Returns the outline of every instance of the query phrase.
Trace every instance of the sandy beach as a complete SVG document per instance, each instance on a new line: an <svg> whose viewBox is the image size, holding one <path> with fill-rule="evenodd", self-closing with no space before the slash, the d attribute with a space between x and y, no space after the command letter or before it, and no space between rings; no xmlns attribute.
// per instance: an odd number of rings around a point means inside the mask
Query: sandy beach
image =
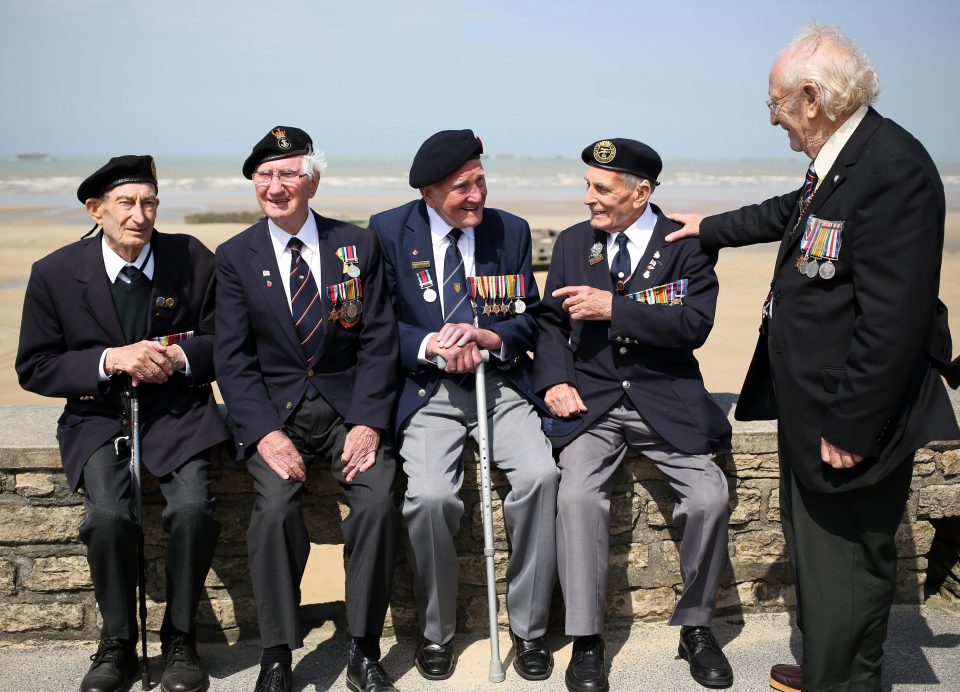
<svg viewBox="0 0 960 692"><path fill-rule="evenodd" d="M55 404L52 400L23 391L18 385L14 368L24 291L32 263L57 248L77 239L90 227L80 209L70 212L58 208L0 205L0 404ZM717 270L721 287L715 325L709 340L697 354L708 389L715 392L735 392L739 390L754 347L761 303L766 294L776 252L776 244L721 251ZM488 205L506 209L526 218L532 227L561 229L585 219L584 211L576 194L564 198L528 200L517 191L488 198ZM940 294L942 300L951 308L951 329L955 335L960 334L960 212L951 210L948 214ZM409 193L375 195L328 194L322 187L313 207L325 215L349 219L365 219L372 213L408 201ZM211 248L243 229L239 224L185 225L178 209L168 210L161 206L157 227L165 232L183 232L195 235ZM681 209L707 213L724 209L717 199L681 206L682 201L660 199L666 210ZM238 199L236 209L253 209L252 199Z"/></svg>

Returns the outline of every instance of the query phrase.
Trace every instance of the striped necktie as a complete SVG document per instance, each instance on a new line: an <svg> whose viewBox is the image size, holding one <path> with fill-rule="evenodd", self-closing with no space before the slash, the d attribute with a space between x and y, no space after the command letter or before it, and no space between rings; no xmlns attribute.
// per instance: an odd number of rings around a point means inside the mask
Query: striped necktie
<svg viewBox="0 0 960 692"><path fill-rule="evenodd" d="M288 243L291 254L290 277L290 298L292 315L308 369L312 370L316 362L321 341L320 334L320 326L322 322L322 303L316 282L309 265L302 257L303 241L293 236ZM311 399L315 398L318 391L308 380L307 396Z"/></svg>
<svg viewBox="0 0 960 692"><path fill-rule="evenodd" d="M473 314L469 301L462 255L459 250L457 243L463 232L458 228L452 228L447 236L449 243L445 253L444 264L443 294L444 316L444 322L463 323L473 323Z"/></svg>
<svg viewBox="0 0 960 692"><path fill-rule="evenodd" d="M812 200L815 193L818 180L818 176L811 165L808 169L802 190L800 203L801 215L804 213Z"/></svg>

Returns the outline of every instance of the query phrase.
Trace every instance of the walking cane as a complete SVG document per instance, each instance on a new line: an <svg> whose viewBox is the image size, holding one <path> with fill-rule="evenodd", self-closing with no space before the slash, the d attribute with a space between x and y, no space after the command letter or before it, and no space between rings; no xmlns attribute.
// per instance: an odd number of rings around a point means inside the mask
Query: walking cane
<svg viewBox="0 0 960 692"><path fill-rule="evenodd" d="M133 484L133 493L134 513L137 519L137 526L139 530L137 550L137 588L140 598L140 686L146 690L150 690L150 660L147 655L147 573L146 558L144 554L143 521L143 494L140 478L140 401L137 395L137 388L133 386L132 380L128 378L127 387L123 394L127 399L129 410L128 423L130 435L127 439L130 445L130 480Z"/></svg>
<svg viewBox="0 0 960 692"><path fill-rule="evenodd" d="M505 678L499 650L499 636L497 618L497 601L494 556L493 528L489 444L485 382L485 364L489 359L489 351L481 350L482 361L475 371L475 384L481 478L482 513L484 533L484 553L486 565L486 579L488 603L489 629L491 656L489 672L489 681L496 683L502 682ZM446 360L437 356L437 367L443 370L446 366Z"/></svg>

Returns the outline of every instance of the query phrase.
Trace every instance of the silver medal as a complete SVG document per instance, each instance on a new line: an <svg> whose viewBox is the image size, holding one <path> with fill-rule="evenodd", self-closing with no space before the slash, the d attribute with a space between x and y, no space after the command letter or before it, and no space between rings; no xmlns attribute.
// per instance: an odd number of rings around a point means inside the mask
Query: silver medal
<svg viewBox="0 0 960 692"><path fill-rule="evenodd" d="M360 271L359 267L355 264L348 264L346 272L352 278L356 278L360 276Z"/></svg>
<svg viewBox="0 0 960 692"><path fill-rule="evenodd" d="M523 314L526 310L526 306L524 301L520 299L516 299L513 305L515 314Z"/></svg>
<svg viewBox="0 0 960 692"><path fill-rule="evenodd" d="M819 270L819 275L822 279L827 280L831 279L835 276L836 272L835 266L829 260L820 265Z"/></svg>
<svg viewBox="0 0 960 692"><path fill-rule="evenodd" d="M812 279L817 276L819 267L817 261L813 259L809 259L804 266L804 272L807 277Z"/></svg>
<svg viewBox="0 0 960 692"><path fill-rule="evenodd" d="M423 291L423 298L426 302L431 303L436 301L438 296L436 291L432 288L428 288Z"/></svg>

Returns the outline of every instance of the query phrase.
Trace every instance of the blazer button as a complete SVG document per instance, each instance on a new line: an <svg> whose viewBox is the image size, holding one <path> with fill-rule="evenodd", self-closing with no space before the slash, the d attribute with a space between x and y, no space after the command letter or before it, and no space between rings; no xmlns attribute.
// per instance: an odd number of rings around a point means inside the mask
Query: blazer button
<svg viewBox="0 0 960 692"><path fill-rule="evenodd" d="M314 371L312 368L307 370L307 376L310 377L314 376Z"/></svg>
<svg viewBox="0 0 960 692"><path fill-rule="evenodd" d="M629 380L624 380L622 383L622 387L625 391L631 387L631 384Z"/></svg>
<svg viewBox="0 0 960 692"><path fill-rule="evenodd" d="M240 447L242 447L244 443L242 442L237 442L237 446Z"/></svg>
<svg viewBox="0 0 960 692"><path fill-rule="evenodd" d="M418 390L418 396L422 397L426 396L426 390L422 388Z"/></svg>
<svg viewBox="0 0 960 692"><path fill-rule="evenodd" d="M285 406L287 410L291 410L293 407L293 406L292 402L288 402L290 401L286 402Z"/></svg>
<svg viewBox="0 0 960 692"><path fill-rule="evenodd" d="M619 349L619 354L622 355L626 355L628 352L628 348L625 346L621 346Z"/></svg>

